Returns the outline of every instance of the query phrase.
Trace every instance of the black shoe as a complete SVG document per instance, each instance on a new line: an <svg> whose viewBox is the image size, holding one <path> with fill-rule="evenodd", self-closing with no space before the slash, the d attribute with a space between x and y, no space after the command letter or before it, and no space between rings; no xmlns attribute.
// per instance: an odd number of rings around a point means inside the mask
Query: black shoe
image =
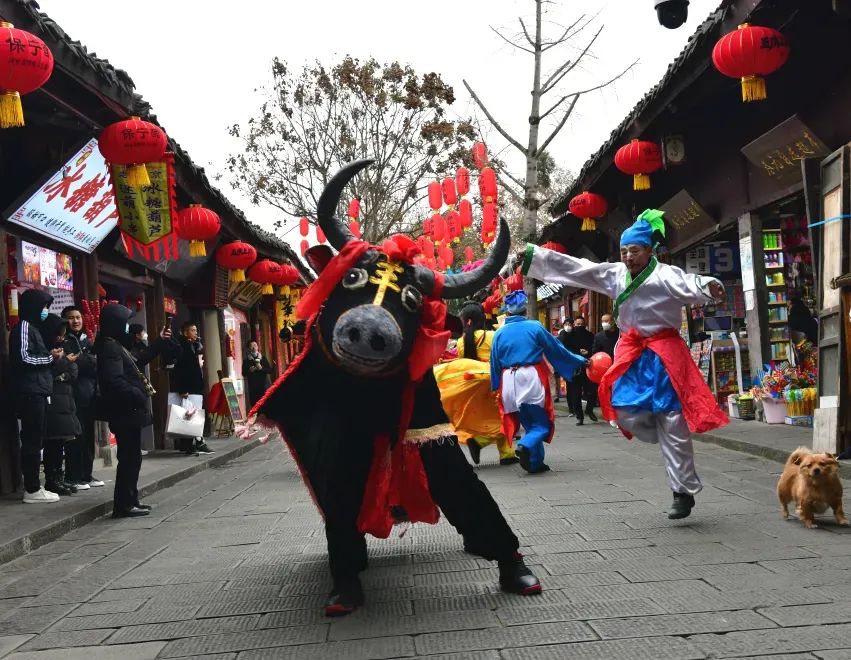
<svg viewBox="0 0 851 660"><path fill-rule="evenodd" d="M528 472L530 471L530 459L529 452L528 448L523 446L519 446L516 451L516 456L520 465L522 469Z"/></svg>
<svg viewBox="0 0 851 660"><path fill-rule="evenodd" d="M519 462L519 458L516 455L511 457L501 458L499 462L501 466L513 465Z"/></svg>
<svg viewBox="0 0 851 660"><path fill-rule="evenodd" d="M577 426L583 426L584 424L584 419L578 419L576 423Z"/></svg>
<svg viewBox="0 0 851 660"><path fill-rule="evenodd" d="M547 472L551 470L547 464L543 463L536 468L528 470L530 474L537 474Z"/></svg>
<svg viewBox="0 0 851 660"><path fill-rule="evenodd" d="M355 577L335 585L327 600L324 609L326 617L338 617L350 614L365 602L362 587L359 578Z"/></svg>
<svg viewBox="0 0 851 660"><path fill-rule="evenodd" d="M112 518L118 518L139 517L149 515L150 511L148 509L140 508L135 506L131 508L124 510L117 510L113 511Z"/></svg>
<svg viewBox="0 0 851 660"><path fill-rule="evenodd" d="M560 402L560 398L559 397L555 397L553 400L554 403L558 403Z"/></svg>
<svg viewBox="0 0 851 660"><path fill-rule="evenodd" d="M78 490L77 486L66 478L66 474L60 470L57 475L56 481L60 483L72 494L77 494Z"/></svg>
<svg viewBox="0 0 851 660"><path fill-rule="evenodd" d="M599 420L598 419L592 410L587 410L586 413L587 417L593 422L597 422Z"/></svg>
<svg viewBox="0 0 851 660"><path fill-rule="evenodd" d="M474 464L480 464L480 456L482 448L474 438L469 438L467 442L467 447L471 458Z"/></svg>
<svg viewBox="0 0 851 660"><path fill-rule="evenodd" d="M509 560L499 562L499 576L500 587L502 591L524 595L539 595L543 591L539 580L525 564L521 554L517 553Z"/></svg>
<svg viewBox="0 0 851 660"><path fill-rule="evenodd" d="M687 493L681 493L673 492L673 501L671 509L668 514L668 519L682 519L689 516L693 507L695 506L695 500L693 496Z"/></svg>
<svg viewBox="0 0 851 660"><path fill-rule="evenodd" d="M44 489L51 492L55 493L61 496L68 496L72 494L71 490L65 487L63 483L56 481L57 482L50 481L52 482L45 482Z"/></svg>
<svg viewBox="0 0 851 660"><path fill-rule="evenodd" d="M201 441L195 445L194 450L195 454L202 454L206 455L216 453L212 450L211 450L205 442Z"/></svg>
<svg viewBox="0 0 851 660"><path fill-rule="evenodd" d="M149 511L153 508L151 505L136 502L135 508Z"/></svg>

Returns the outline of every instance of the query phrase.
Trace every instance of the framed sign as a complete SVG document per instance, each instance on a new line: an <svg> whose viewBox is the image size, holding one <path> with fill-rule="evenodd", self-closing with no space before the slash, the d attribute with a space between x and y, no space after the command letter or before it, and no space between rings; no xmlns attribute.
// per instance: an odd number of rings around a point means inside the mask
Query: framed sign
<svg viewBox="0 0 851 660"><path fill-rule="evenodd" d="M828 155L831 151L797 116L794 115L771 130L740 149L747 159L760 171L773 180L786 185L791 185L802 180L801 160L811 158L820 158Z"/></svg>
<svg viewBox="0 0 851 660"><path fill-rule="evenodd" d="M241 409L238 396L233 379L226 378L221 380L222 385L230 415L234 423L242 422L244 419Z"/></svg>

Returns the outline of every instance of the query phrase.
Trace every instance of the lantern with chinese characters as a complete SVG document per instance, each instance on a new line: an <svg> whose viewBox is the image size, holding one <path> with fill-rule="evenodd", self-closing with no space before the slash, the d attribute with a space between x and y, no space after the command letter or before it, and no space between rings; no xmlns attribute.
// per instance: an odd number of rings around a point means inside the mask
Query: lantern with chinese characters
<svg viewBox="0 0 851 660"><path fill-rule="evenodd" d="M497 183L495 171L491 167L486 167L481 170L479 181L479 190L484 204L497 201Z"/></svg>
<svg viewBox="0 0 851 660"><path fill-rule="evenodd" d="M486 145L481 142L476 142L472 148L472 154L474 163L477 169L481 170L488 164L488 157Z"/></svg>
<svg viewBox="0 0 851 660"><path fill-rule="evenodd" d="M637 191L650 189L650 175L662 167L662 158L660 146L653 142L633 139L630 143L620 148L616 153L614 160L615 166L623 173L633 175L634 182L633 189Z"/></svg>
<svg viewBox="0 0 851 660"><path fill-rule="evenodd" d="M460 237L463 231L463 227L461 226L460 217L457 211L453 210L449 210L446 214L445 222L447 227L447 242L451 241L456 244L460 241Z"/></svg>
<svg viewBox="0 0 851 660"><path fill-rule="evenodd" d="M127 180L129 185L136 188L150 185L150 180L144 163L162 161L167 145L167 136L161 128L138 117L133 117L129 119L117 122L105 127L99 138L98 147L108 164L127 166Z"/></svg>
<svg viewBox="0 0 851 660"><path fill-rule="evenodd" d="M261 284L261 295L270 295L274 294L273 284L277 284L281 271L281 265L268 259L264 259L256 262L249 270L248 275L251 281Z"/></svg>
<svg viewBox="0 0 851 660"><path fill-rule="evenodd" d="M458 194L462 196L466 195L470 189L470 174L468 169L462 166L457 169L455 179L456 186Z"/></svg>
<svg viewBox="0 0 851 660"><path fill-rule="evenodd" d="M301 237L307 237L309 233L310 223L308 217L301 217L299 221L299 229Z"/></svg>
<svg viewBox="0 0 851 660"><path fill-rule="evenodd" d="M220 246L216 252L216 261L218 265L228 270L229 276L229 281L232 283L245 281L245 270L249 267L256 261L257 255L256 249L248 243L240 241L236 241Z"/></svg>
<svg viewBox="0 0 851 660"><path fill-rule="evenodd" d="M442 246L439 251L439 255L443 262L446 268L452 267L454 260L454 254L452 249L447 246Z"/></svg>
<svg viewBox="0 0 851 660"><path fill-rule="evenodd" d="M443 200L447 206L454 207L457 202L457 192L455 182L453 178L447 177L443 179L441 185Z"/></svg>
<svg viewBox="0 0 851 660"><path fill-rule="evenodd" d="M608 205L606 199L601 195L589 192L583 192L570 200L569 205L569 211L574 215L583 219L583 223L581 227L581 231L592 231L596 230L596 219L605 215L608 210Z"/></svg>
<svg viewBox="0 0 851 660"><path fill-rule="evenodd" d="M6 22L0 22L0 128L20 127L25 125L20 96L37 90L47 82L53 72L54 60L51 52L40 38L26 31L14 28L13 24Z"/></svg>
<svg viewBox="0 0 851 660"><path fill-rule="evenodd" d="M448 230L446 221L440 213L435 213L432 217L432 233L431 235L436 243L445 242L451 240L451 238L448 234Z"/></svg>
<svg viewBox="0 0 851 660"><path fill-rule="evenodd" d="M716 44L712 53L712 60L715 67L723 75L741 80L742 98L744 102L758 101L766 99L766 85L764 77L776 71L786 63L790 53L789 42L782 33L772 28L743 24L735 31L725 35Z"/></svg>
<svg viewBox="0 0 851 660"><path fill-rule="evenodd" d="M563 254L567 254L567 250L564 245L553 241L549 241L545 243L540 247L556 252Z"/></svg>
<svg viewBox="0 0 851 660"><path fill-rule="evenodd" d="M461 199L459 203L458 212L462 230L466 229L471 227L473 222L473 213L471 201L467 199Z"/></svg>
<svg viewBox="0 0 851 660"><path fill-rule="evenodd" d="M442 207L443 201L442 189L439 181L433 181L428 184L428 199L430 208L434 211L438 211Z"/></svg>
<svg viewBox="0 0 851 660"><path fill-rule="evenodd" d="M214 212L198 204L192 204L188 207L179 211L175 231L179 238L190 241L189 254L193 257L206 257L206 250L205 241L215 238L220 231L221 223L219 216Z"/></svg>
<svg viewBox="0 0 851 660"><path fill-rule="evenodd" d="M280 264L280 271L274 283L280 287L279 293L284 296L288 296L292 293L290 287L298 281L300 277L299 271L293 266L289 264Z"/></svg>

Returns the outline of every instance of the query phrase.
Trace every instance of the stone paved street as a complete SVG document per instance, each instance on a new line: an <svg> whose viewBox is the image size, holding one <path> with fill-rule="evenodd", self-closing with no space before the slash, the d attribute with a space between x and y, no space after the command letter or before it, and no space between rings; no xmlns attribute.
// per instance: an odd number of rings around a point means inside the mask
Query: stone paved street
<svg viewBox="0 0 851 660"><path fill-rule="evenodd" d="M488 483L522 540L523 551L544 582L543 596L525 599L498 593L495 566L460 552L460 539L449 525L416 526L385 541L371 541L371 568L364 576L368 606L350 618L328 621L320 610L328 588L321 523L290 458L280 446L264 446L223 466L200 473L151 497L153 516L134 520L101 519L0 568L0 656L22 660L193 658L241 660L410 657L530 660L549 658L647 659L752 657L838 660L851 655L851 530L827 523L814 532L780 518L773 490L782 465L706 443L697 444L697 466L707 486L691 519L670 522L663 514L670 500L657 448L629 442L601 423L577 429L570 418L560 417L558 436L548 455L552 473L527 477L516 467L496 466L495 449L485 449L478 474Z"/></svg>

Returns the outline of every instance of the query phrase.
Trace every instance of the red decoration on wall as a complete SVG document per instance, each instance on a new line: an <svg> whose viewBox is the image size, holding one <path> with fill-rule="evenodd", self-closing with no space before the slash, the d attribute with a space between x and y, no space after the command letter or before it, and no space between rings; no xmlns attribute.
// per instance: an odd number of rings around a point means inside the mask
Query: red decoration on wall
<svg viewBox="0 0 851 660"><path fill-rule="evenodd" d="M40 38L26 31L14 28L13 24L6 22L0 22L0 128L20 127L24 126L24 117L20 96L33 92L43 86L51 76L54 65L54 59L51 52Z"/></svg>
<svg viewBox="0 0 851 660"><path fill-rule="evenodd" d="M633 139L630 143L620 148L616 153L614 160L615 166L623 173L633 175L634 181L633 189L637 191L650 189L650 175L662 167L662 158L660 146L653 142Z"/></svg>
<svg viewBox="0 0 851 660"><path fill-rule="evenodd" d="M179 239L190 240L189 254L193 257L206 257L206 250L205 241L215 238L220 231L221 223L219 216L214 212L198 204L192 204L188 207L179 211L174 229Z"/></svg>
<svg viewBox="0 0 851 660"><path fill-rule="evenodd" d="M715 68L723 75L741 80L742 98L744 102L758 101L766 99L766 85L764 77L780 69L786 62L790 53L790 44L782 33L772 28L742 24L736 31L726 34L717 42L713 50L712 59Z"/></svg>
<svg viewBox="0 0 851 660"><path fill-rule="evenodd" d="M481 170L488 164L488 156L487 149L484 143L480 142L476 142L472 148L472 154L474 163L477 169Z"/></svg>
<svg viewBox="0 0 851 660"><path fill-rule="evenodd" d="M162 161L167 145L167 136L160 127L134 116L128 119L111 124L102 131L98 143L99 149L108 163L126 166L128 185L135 187L147 186L151 183L144 163Z"/></svg>
<svg viewBox="0 0 851 660"><path fill-rule="evenodd" d="M596 219L605 215L608 210L607 200L601 195L589 192L583 192L570 200L569 205L569 211L574 215L583 219L581 231L592 231L596 230Z"/></svg>
<svg viewBox="0 0 851 660"><path fill-rule="evenodd" d="M301 217L299 221L299 229L301 237L307 237L309 233L310 225L309 219L306 217Z"/></svg>
<svg viewBox="0 0 851 660"><path fill-rule="evenodd" d="M257 262L248 270L248 276L251 281L262 284L261 291L261 295L269 295L274 294L273 284L276 284L281 273L281 265L273 261L266 259Z"/></svg>
<svg viewBox="0 0 851 660"><path fill-rule="evenodd" d="M470 189L470 175L469 171L466 167L460 166L456 172L455 181L458 194L462 196L467 194Z"/></svg>
<svg viewBox="0 0 851 660"><path fill-rule="evenodd" d="M443 196L440 182L436 181L433 181L428 184L428 199L430 208L434 211L438 211L442 207L443 201Z"/></svg>
<svg viewBox="0 0 851 660"><path fill-rule="evenodd" d="M497 181L495 173L493 169L489 167L486 167L481 170L479 181L479 188L482 199L485 204L497 201Z"/></svg>
<svg viewBox="0 0 851 660"><path fill-rule="evenodd" d="M245 270L255 262L257 257L257 251L251 244L240 241L235 241L220 246L216 252L216 261L218 265L228 270L229 274L229 281L232 283L245 281Z"/></svg>

